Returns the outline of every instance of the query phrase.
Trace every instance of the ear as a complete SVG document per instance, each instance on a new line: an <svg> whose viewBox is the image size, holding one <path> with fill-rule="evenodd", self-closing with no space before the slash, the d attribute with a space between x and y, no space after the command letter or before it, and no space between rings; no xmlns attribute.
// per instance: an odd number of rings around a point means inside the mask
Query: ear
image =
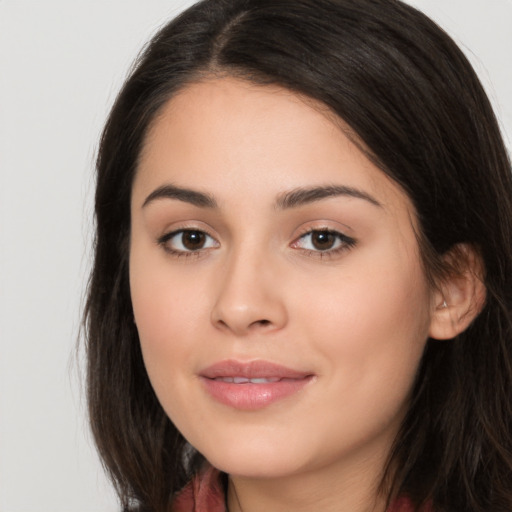
<svg viewBox="0 0 512 512"><path fill-rule="evenodd" d="M484 275L484 268L481 258L473 248L466 244L458 244L444 256L445 262L450 270L449 274L441 279L433 296L432 314L429 335L432 338L440 340L451 339L465 330L478 315L484 306L486 297L486 289L483 281Z"/></svg>

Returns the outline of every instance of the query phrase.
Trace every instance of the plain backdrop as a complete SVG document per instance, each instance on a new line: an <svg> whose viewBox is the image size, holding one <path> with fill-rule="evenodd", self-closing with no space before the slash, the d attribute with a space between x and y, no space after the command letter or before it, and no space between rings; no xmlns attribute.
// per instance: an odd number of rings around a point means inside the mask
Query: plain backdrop
<svg viewBox="0 0 512 512"><path fill-rule="evenodd" d="M90 265L92 226L93 164L101 126L132 61L145 41L167 20L193 2L184 0L45 0L0 0L0 512L113 512L119 509L93 449L87 428L80 365L75 351L87 273ZM512 0L411 0L412 4L425 11L452 34L474 64L494 104L510 149L512 136Z"/></svg>

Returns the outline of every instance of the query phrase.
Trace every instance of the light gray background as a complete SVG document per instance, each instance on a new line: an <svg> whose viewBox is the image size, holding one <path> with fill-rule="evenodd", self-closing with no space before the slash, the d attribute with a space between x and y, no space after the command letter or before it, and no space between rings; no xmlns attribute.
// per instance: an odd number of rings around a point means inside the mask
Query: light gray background
<svg viewBox="0 0 512 512"><path fill-rule="evenodd" d="M99 133L107 112L136 53L162 23L193 2L185 0L67 0L0 0L0 512L110 512L118 509L92 447L86 424L80 373L75 360L75 346L85 283L90 260L91 220L93 186L92 171ZM510 58L512 47L512 0L410 0L448 30L462 46L477 69L496 108L510 148L512 136L512 69Z"/></svg>

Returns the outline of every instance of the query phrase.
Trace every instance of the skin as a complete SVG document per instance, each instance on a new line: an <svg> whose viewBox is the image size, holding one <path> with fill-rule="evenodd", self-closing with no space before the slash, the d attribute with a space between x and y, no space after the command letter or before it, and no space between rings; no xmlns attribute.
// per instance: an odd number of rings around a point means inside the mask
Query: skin
<svg viewBox="0 0 512 512"><path fill-rule="evenodd" d="M406 194L366 158L344 133L343 124L319 105L278 87L259 86L224 77L191 84L168 102L149 131L133 186L130 258L130 283L135 317L147 372L163 408L185 437L216 467L230 474L228 501L230 511L385 510L377 489L388 453L406 409L411 388L440 299L429 287L422 268L415 232L415 211ZM311 381L299 392L259 410L243 411L217 402L206 391L198 375L208 365L227 359L245 361L266 360L315 375ZM295 189L326 186L350 187L360 192L361 198L343 194L285 208L278 201ZM218 205L214 208L191 204L188 198L147 198L161 186L171 185L208 194ZM198 250L187 250L180 233L162 238L185 228L207 233ZM332 249L318 250L318 231L327 229L350 237L351 241L333 234Z"/></svg>

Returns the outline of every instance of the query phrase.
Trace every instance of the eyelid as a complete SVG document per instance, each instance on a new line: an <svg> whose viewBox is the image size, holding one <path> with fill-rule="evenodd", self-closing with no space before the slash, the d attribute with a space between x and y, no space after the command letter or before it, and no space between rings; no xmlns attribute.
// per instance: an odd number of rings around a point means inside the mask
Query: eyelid
<svg viewBox="0 0 512 512"><path fill-rule="evenodd" d="M182 231L195 231L202 232L216 240L219 238L216 231L209 223L195 219L179 219L173 222L163 224L159 227L155 227L155 239L157 243L159 243Z"/></svg>

